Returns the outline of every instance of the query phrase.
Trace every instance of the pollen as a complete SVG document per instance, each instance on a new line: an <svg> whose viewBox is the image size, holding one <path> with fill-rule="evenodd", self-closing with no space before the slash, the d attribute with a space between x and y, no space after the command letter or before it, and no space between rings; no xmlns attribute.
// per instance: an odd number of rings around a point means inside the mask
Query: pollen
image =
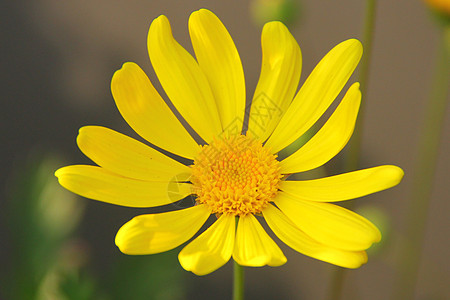
<svg viewBox="0 0 450 300"><path fill-rule="evenodd" d="M210 207L215 214L231 214L237 216L260 213L277 194L279 185L281 179L280 168L277 156L272 154L264 147L260 141L245 135L236 135L217 139L208 145L204 146L192 165L192 174L191 181L193 185L194 192L197 196L197 203L205 204Z"/></svg>

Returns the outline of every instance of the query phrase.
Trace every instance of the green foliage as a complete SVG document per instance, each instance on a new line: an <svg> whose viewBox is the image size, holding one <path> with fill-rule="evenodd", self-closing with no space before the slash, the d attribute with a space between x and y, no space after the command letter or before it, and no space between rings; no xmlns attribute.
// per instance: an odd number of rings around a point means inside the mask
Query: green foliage
<svg viewBox="0 0 450 300"><path fill-rule="evenodd" d="M253 19L258 25L262 25L267 22L274 21L280 21L287 25L289 25L299 20L301 10L300 9L300 1L296 0L252 0L250 8L251 15Z"/></svg>
<svg viewBox="0 0 450 300"><path fill-rule="evenodd" d="M11 271L5 279L11 281L8 285L10 299L37 299L40 287L46 276L57 263L59 250L79 221L82 213L82 208L75 201L74 196L61 188L54 179L53 170L58 164L56 159L41 156L32 158L13 178L7 217L7 221L12 243Z"/></svg>
<svg viewBox="0 0 450 300"><path fill-rule="evenodd" d="M111 266L110 277L103 281L104 287L111 299L128 299L141 300L156 299L161 300L182 299L185 291L183 280L183 276L184 272L178 262L177 254L181 249L176 249L171 251L159 254L142 256L136 256L120 255L115 264Z"/></svg>
<svg viewBox="0 0 450 300"><path fill-rule="evenodd" d="M156 299L161 300L182 299L185 291L182 276L184 272L178 263L177 256L179 249L156 255L140 256L129 256L119 253L114 257L109 270L102 270L95 272L95 258L89 257L89 243L74 236L84 211L84 202L60 186L53 174L56 169L63 164L53 157L40 155L31 157L12 179L11 192L5 214L11 240L11 256L9 268L2 268L1 281L2 296L11 300L119 300L126 299L141 300Z"/></svg>

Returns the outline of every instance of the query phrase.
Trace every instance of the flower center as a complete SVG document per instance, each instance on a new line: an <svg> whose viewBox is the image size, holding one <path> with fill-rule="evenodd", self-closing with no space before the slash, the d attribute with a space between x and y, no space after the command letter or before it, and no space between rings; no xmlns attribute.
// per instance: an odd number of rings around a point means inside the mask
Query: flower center
<svg viewBox="0 0 450 300"><path fill-rule="evenodd" d="M196 201L209 206L214 214L229 213L239 217L250 213L255 214L260 213L276 195L281 177L279 163L276 159L276 155L271 154L259 141L244 135L235 135L228 138L215 139L210 145L203 146L202 150L192 165L192 174L191 181L194 187L194 191L198 197Z"/></svg>

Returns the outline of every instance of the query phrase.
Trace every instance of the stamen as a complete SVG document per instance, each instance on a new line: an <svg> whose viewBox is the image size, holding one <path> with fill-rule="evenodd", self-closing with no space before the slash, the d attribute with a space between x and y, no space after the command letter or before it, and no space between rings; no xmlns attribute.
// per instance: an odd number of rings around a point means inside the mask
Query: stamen
<svg viewBox="0 0 450 300"><path fill-rule="evenodd" d="M194 186L194 191L198 197L196 201L210 206L213 212L217 214L229 213L238 216L242 216L250 213L255 214L260 213L276 195L281 177L279 163L276 159L276 155L271 154L268 150L263 147L262 143L250 137L242 135L237 135L226 138L216 139L209 145L203 146L202 150L192 165L192 176L191 181Z"/></svg>

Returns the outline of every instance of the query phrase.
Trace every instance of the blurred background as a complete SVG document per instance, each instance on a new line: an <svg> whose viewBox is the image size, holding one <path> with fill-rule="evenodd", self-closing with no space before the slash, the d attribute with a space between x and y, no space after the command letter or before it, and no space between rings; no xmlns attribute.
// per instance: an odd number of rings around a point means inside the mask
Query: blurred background
<svg viewBox="0 0 450 300"><path fill-rule="evenodd" d="M53 173L59 167L70 164L90 163L77 148L75 141L79 127L86 125L102 125L136 137L117 111L110 92L110 81L113 74L124 62L135 61L145 70L159 91L164 95L148 60L146 44L147 31L152 20L163 13L169 18L176 39L192 53L186 21L192 11L205 7L217 14L231 34L241 55L247 82L247 95L251 96L258 80L261 60L260 37L262 22L268 16L260 6L268 1L210 1L92 0L87 1L19 0L1 2L1 88L2 94L1 125L0 280L0 299L212 299L231 299L232 263L209 275L200 277L183 270L176 259L180 248L158 255L134 257L121 254L114 244L114 237L121 225L138 214L165 210L135 209L114 206L78 197L60 188ZM395 188L359 199L356 209L371 212L385 230L383 243L369 257L369 263L362 268L344 273L343 299L389 299L392 293L400 246L404 240L405 215L410 203L411 178L415 172L414 161L423 114L430 91L439 36L437 24L422 0L399 0L395 1L378 1L368 92L363 98L366 102L361 168L393 163L403 168L406 174L402 183ZM365 0L298 0L287 4L284 15L289 28L301 47L303 56L302 83L321 57L338 43L352 37L361 38ZM450 112L447 107L447 119L444 125L421 257L414 299L450 299L450 255L449 180L450 154ZM246 295L248 299L326 299L333 270L330 265L304 256L279 243L289 261L283 267L246 268Z"/></svg>

